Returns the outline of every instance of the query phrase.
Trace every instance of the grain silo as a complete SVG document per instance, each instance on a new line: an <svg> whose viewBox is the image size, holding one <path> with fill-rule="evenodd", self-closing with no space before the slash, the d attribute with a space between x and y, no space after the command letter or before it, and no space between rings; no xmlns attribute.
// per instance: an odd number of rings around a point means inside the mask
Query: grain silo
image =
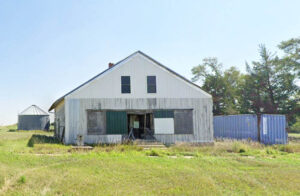
<svg viewBox="0 0 300 196"><path fill-rule="evenodd" d="M49 130L50 125L50 121L49 114L37 106L36 105L32 105L26 109L18 115L18 130Z"/></svg>

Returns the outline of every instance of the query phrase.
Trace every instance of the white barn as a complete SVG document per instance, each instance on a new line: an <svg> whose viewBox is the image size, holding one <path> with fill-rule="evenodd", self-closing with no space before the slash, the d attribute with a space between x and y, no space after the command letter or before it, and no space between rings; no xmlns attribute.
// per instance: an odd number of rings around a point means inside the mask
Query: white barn
<svg viewBox="0 0 300 196"><path fill-rule="evenodd" d="M65 95L53 103L49 110L55 110L55 135L61 139L65 144L72 144L76 143L80 136L86 144L103 143L119 143L129 137L137 139L147 139L156 140L167 144L181 142L204 143L209 143L213 142L213 129L212 96L200 89L200 87L166 67L142 52L138 51L115 64L110 64L109 68L75 89Z"/></svg>

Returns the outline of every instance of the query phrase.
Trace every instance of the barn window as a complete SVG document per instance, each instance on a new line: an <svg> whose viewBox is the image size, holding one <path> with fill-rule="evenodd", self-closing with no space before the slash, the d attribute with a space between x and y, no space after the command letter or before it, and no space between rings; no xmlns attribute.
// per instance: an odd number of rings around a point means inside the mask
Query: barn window
<svg viewBox="0 0 300 196"><path fill-rule="evenodd" d="M147 76L147 92L150 93L156 93L156 76Z"/></svg>
<svg viewBox="0 0 300 196"><path fill-rule="evenodd" d="M105 117L105 112L101 111L89 110L87 112L87 131L89 135L100 135L105 134L105 128L106 124Z"/></svg>
<svg viewBox="0 0 300 196"><path fill-rule="evenodd" d="M121 91L123 94L126 93L131 93L130 80L130 76L121 76Z"/></svg>

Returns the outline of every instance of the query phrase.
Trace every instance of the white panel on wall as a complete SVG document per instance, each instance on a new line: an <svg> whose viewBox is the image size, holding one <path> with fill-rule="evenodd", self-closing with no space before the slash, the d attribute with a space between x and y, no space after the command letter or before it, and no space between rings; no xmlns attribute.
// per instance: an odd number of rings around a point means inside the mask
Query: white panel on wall
<svg viewBox="0 0 300 196"><path fill-rule="evenodd" d="M268 129L267 124L267 117L263 117L263 134L266 135L267 135L268 130L266 129Z"/></svg>
<svg viewBox="0 0 300 196"><path fill-rule="evenodd" d="M174 119L172 118L155 118L154 121L155 134L174 134Z"/></svg>

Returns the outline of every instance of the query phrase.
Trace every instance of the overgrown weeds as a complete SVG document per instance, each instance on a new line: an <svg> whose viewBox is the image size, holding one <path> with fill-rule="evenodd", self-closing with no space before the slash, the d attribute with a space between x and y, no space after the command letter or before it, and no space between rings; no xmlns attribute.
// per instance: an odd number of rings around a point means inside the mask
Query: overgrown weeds
<svg viewBox="0 0 300 196"><path fill-rule="evenodd" d="M99 152L110 152L114 151L119 152L138 151L142 151L144 149L136 145L128 144L97 144L99 145L94 145L94 151Z"/></svg>
<svg viewBox="0 0 300 196"><path fill-rule="evenodd" d="M18 180L19 185L20 184L22 184L26 183L26 177L25 176L21 176Z"/></svg>
<svg viewBox="0 0 300 196"><path fill-rule="evenodd" d="M58 139L52 136L40 135L38 135L34 134L29 140L27 144L28 147L34 147L35 144L42 144L46 143L51 144L58 144L60 143Z"/></svg>
<svg viewBox="0 0 300 196"><path fill-rule="evenodd" d="M162 156L162 154L160 154L157 150L153 149L151 150L146 152L146 155L149 156Z"/></svg>
<svg viewBox="0 0 300 196"><path fill-rule="evenodd" d="M239 153L244 153L248 150L248 146L246 144L239 142L234 142L232 145L232 152Z"/></svg>

